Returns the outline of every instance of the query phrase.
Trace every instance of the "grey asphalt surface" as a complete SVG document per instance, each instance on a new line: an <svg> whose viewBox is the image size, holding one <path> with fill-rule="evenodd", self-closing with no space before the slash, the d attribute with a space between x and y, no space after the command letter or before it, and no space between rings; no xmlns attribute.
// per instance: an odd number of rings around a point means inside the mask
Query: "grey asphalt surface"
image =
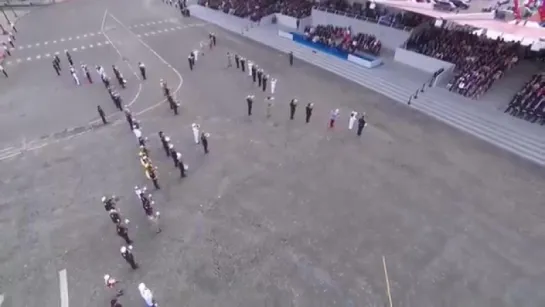
<svg viewBox="0 0 545 307"><path fill-rule="evenodd" d="M110 16L105 23L106 33L129 62L144 60L151 76L144 84L133 109L137 113L161 100L157 79L165 77L172 88L178 83L177 75L138 40L133 32L183 75L183 86L177 96L182 105L180 116L173 116L164 103L138 117L150 142L151 156L158 167L162 190L153 193L165 228L159 236L150 231L132 187L148 184L138 164L136 140L123 120L0 162L3 170L0 207L0 292L5 294L4 306L59 306L58 270L67 269L70 306L107 306L109 296L101 281L106 272L121 280L127 292L120 300L126 307L141 304L136 286L143 281L153 290L161 306L384 306L387 302L382 257L386 258L394 306L543 306L544 273L540 265L545 253L541 240L543 233L543 170L365 89L302 62L289 67L285 56L209 25L147 36L142 34L172 27L164 25L126 29ZM86 109L99 103L112 107L99 85L75 91L66 75L62 82L51 77L31 79L59 86L59 102L71 97L82 102L58 114L51 99L43 102L34 119L2 130L36 130L35 125L48 133L85 123L97 116ZM177 12L157 2L128 5L126 1L107 2L93 1L96 13L80 23L90 25L104 7L125 25L138 24L145 20L177 18ZM247 75L227 66L227 51L246 55L279 80L272 120L265 119L264 94L252 85ZM119 194L121 213L131 220L130 231L140 269L133 272L119 256L121 243L99 200L104 193ZM182 181L155 136L160 129L169 135L189 166L189 177ZM218 35L218 46L201 57L192 73L187 66L187 55L211 31ZM346 128L350 110L368 113L369 125L360 139ZM210 135L210 155L204 156L201 147L192 143L191 122L198 122ZM45 62L41 68L28 63L13 68L21 80L54 72ZM117 57L113 47L88 50L89 61L114 61ZM329 111L340 106L341 118L333 132L326 128ZM288 120L288 101L296 96L300 101L295 121ZM253 117L247 118L244 97L250 93L256 94ZM316 105L311 124L304 124L304 104L309 101ZM29 104L14 105L6 112L35 114ZM89 0L59 5L59 16ZM202 23L198 19L178 19L172 25ZM13 83L5 95L26 89ZM49 118L49 126L37 121Z"/></svg>

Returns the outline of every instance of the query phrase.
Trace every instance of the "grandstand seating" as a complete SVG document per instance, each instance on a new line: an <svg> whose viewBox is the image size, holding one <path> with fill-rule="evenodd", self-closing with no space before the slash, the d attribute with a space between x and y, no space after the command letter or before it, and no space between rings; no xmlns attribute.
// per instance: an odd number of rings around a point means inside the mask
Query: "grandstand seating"
<svg viewBox="0 0 545 307"><path fill-rule="evenodd" d="M456 65L455 75L447 87L452 91L467 97L477 99L489 89L495 81L501 78L505 72L518 63L518 52L522 49L519 42L506 42L500 39L493 40L486 37L473 34L465 30L430 27L411 37L407 42L407 49L451 63Z"/></svg>
<svg viewBox="0 0 545 307"><path fill-rule="evenodd" d="M334 26L335 25L319 25L315 27L306 27L305 34L306 39L313 41L313 42L322 44L330 48L335 48L341 51L353 54L362 53L367 53L378 56L381 48L381 42L375 36L364 33L360 33L353 35L350 28Z"/></svg>
<svg viewBox="0 0 545 307"><path fill-rule="evenodd" d="M535 74L524 86L520 91L516 93L506 109L504 113L509 113L513 116L519 117L531 122L537 122L541 125L545 125L545 72L539 74Z"/></svg>

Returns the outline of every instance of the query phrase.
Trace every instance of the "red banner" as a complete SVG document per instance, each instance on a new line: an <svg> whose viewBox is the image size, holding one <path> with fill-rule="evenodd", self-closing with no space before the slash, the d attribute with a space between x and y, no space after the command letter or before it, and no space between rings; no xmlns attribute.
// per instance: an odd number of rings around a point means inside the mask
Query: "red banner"
<svg viewBox="0 0 545 307"><path fill-rule="evenodd" d="M542 5L538 8L539 16L540 16L540 20L541 22L545 22L545 0L543 0Z"/></svg>

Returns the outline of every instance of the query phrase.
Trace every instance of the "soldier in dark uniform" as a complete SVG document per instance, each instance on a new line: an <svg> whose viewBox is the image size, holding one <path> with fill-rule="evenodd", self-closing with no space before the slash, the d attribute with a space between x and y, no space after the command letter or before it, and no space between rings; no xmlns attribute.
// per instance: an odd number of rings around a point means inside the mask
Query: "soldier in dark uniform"
<svg viewBox="0 0 545 307"><path fill-rule="evenodd" d="M262 81L263 71L262 69L258 69L257 73L258 85L260 88L262 85Z"/></svg>
<svg viewBox="0 0 545 307"><path fill-rule="evenodd" d="M294 119L294 115L296 111L297 105L297 99L292 99L289 104L290 108L290 120L292 120Z"/></svg>
<svg viewBox="0 0 545 307"><path fill-rule="evenodd" d="M113 223L117 225L117 224L121 223L121 217L118 211L114 208L114 209L109 210L109 215Z"/></svg>
<svg viewBox="0 0 545 307"><path fill-rule="evenodd" d="M53 62L52 63L55 70L58 76L60 76L60 70L61 72L60 66L59 66L57 61L53 60Z"/></svg>
<svg viewBox="0 0 545 307"><path fill-rule="evenodd" d="M182 158L182 154L178 152L176 154L178 162L178 167L180 171L180 173L182 178L186 177L186 166L183 162Z"/></svg>
<svg viewBox="0 0 545 307"><path fill-rule="evenodd" d="M267 75L263 75L262 84L262 88L263 92L266 92L268 78Z"/></svg>
<svg viewBox="0 0 545 307"><path fill-rule="evenodd" d="M312 103L308 103L306 107L306 123L309 123L312 113L313 109L313 105Z"/></svg>
<svg viewBox="0 0 545 307"><path fill-rule="evenodd" d="M133 118L132 114L128 108L129 107L125 107L124 112L126 119L126 120L129 125L131 131L132 131L134 126L133 123Z"/></svg>
<svg viewBox="0 0 545 307"><path fill-rule="evenodd" d="M245 58L241 58L241 66L242 72L245 72L246 59Z"/></svg>
<svg viewBox="0 0 545 307"><path fill-rule="evenodd" d="M290 52L289 55L289 60L290 66L293 66L293 52Z"/></svg>
<svg viewBox="0 0 545 307"><path fill-rule="evenodd" d="M122 223L118 223L120 224L116 224L116 231L118 235L119 236L124 239L127 244L132 244L133 241L129 238L128 233L128 228Z"/></svg>
<svg viewBox="0 0 545 307"><path fill-rule="evenodd" d="M363 130L366 125L365 117L365 113L364 112L358 120L358 124L357 135L360 136L361 136Z"/></svg>
<svg viewBox="0 0 545 307"><path fill-rule="evenodd" d="M109 197L103 196L101 200L103 203L106 211L109 212L113 209L114 211L116 208L116 199L118 199L114 196Z"/></svg>
<svg viewBox="0 0 545 307"><path fill-rule="evenodd" d="M169 144L169 147L170 155L174 163L174 166L177 167L178 167L177 151L175 149L173 145L174 144Z"/></svg>
<svg viewBox="0 0 545 307"><path fill-rule="evenodd" d="M241 68L240 67L240 59L238 55L239 54L235 54L235 57L234 57L237 69Z"/></svg>
<svg viewBox="0 0 545 307"><path fill-rule="evenodd" d="M132 269L136 269L139 267L137 263L136 263L133 255L131 251L132 250L132 246L129 245L128 248L124 246L121 247L120 251L123 258L127 263L129 263Z"/></svg>
<svg viewBox="0 0 545 307"><path fill-rule="evenodd" d="M168 158L169 157L170 157L169 143L167 139L169 138L164 135L163 131L160 131L159 133L159 137L164 150Z"/></svg>
<svg viewBox="0 0 545 307"><path fill-rule="evenodd" d="M248 95L246 99L247 103L247 106L248 116L251 116L252 114L252 107L253 103L254 95Z"/></svg>
<svg viewBox="0 0 545 307"><path fill-rule="evenodd" d="M97 110L99 114L99 116L100 116L103 123L103 124L107 124L106 116L104 111L103 110L100 105L97 106Z"/></svg>
<svg viewBox="0 0 545 307"><path fill-rule="evenodd" d="M256 82L257 72L258 67L257 65L253 65L251 69L252 78L254 83Z"/></svg>
<svg viewBox="0 0 545 307"><path fill-rule="evenodd" d="M201 132L201 141L204 151L205 154L207 154L209 153L208 146L208 133Z"/></svg>
<svg viewBox="0 0 545 307"><path fill-rule="evenodd" d="M188 62L190 70L193 70L194 61L193 54L192 52L188 57Z"/></svg>

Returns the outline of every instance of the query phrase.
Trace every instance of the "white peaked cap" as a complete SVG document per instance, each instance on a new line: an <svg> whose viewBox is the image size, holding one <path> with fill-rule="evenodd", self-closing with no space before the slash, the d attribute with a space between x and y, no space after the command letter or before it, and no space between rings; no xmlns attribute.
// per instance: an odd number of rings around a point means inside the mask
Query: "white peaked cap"
<svg viewBox="0 0 545 307"><path fill-rule="evenodd" d="M169 149L172 149L173 148L173 144L169 144Z"/></svg>
<svg viewBox="0 0 545 307"><path fill-rule="evenodd" d="M110 275L106 274L105 276L104 274L104 281L107 283L110 278Z"/></svg>
<svg viewBox="0 0 545 307"><path fill-rule="evenodd" d="M197 127L197 124L196 123L192 123L192 127Z"/></svg>
<svg viewBox="0 0 545 307"><path fill-rule="evenodd" d="M171 139L167 136L166 138L165 136L165 141L169 142L170 140Z"/></svg>
<svg viewBox="0 0 545 307"><path fill-rule="evenodd" d="M125 253L127 250L128 249L124 246L123 245L120 249L121 253Z"/></svg>
<svg viewBox="0 0 545 307"><path fill-rule="evenodd" d="M140 283L138 286L139 291L142 292L147 289L146 285L144 283Z"/></svg>
<svg viewBox="0 0 545 307"><path fill-rule="evenodd" d="M335 111L337 114L340 110L339 109L335 109Z"/></svg>
<svg viewBox="0 0 545 307"><path fill-rule="evenodd" d="M106 198L104 195L101 200L103 202L107 201L106 200Z"/></svg>
<svg viewBox="0 0 545 307"><path fill-rule="evenodd" d="M134 189L137 190L140 188L137 186L135 186Z"/></svg>

